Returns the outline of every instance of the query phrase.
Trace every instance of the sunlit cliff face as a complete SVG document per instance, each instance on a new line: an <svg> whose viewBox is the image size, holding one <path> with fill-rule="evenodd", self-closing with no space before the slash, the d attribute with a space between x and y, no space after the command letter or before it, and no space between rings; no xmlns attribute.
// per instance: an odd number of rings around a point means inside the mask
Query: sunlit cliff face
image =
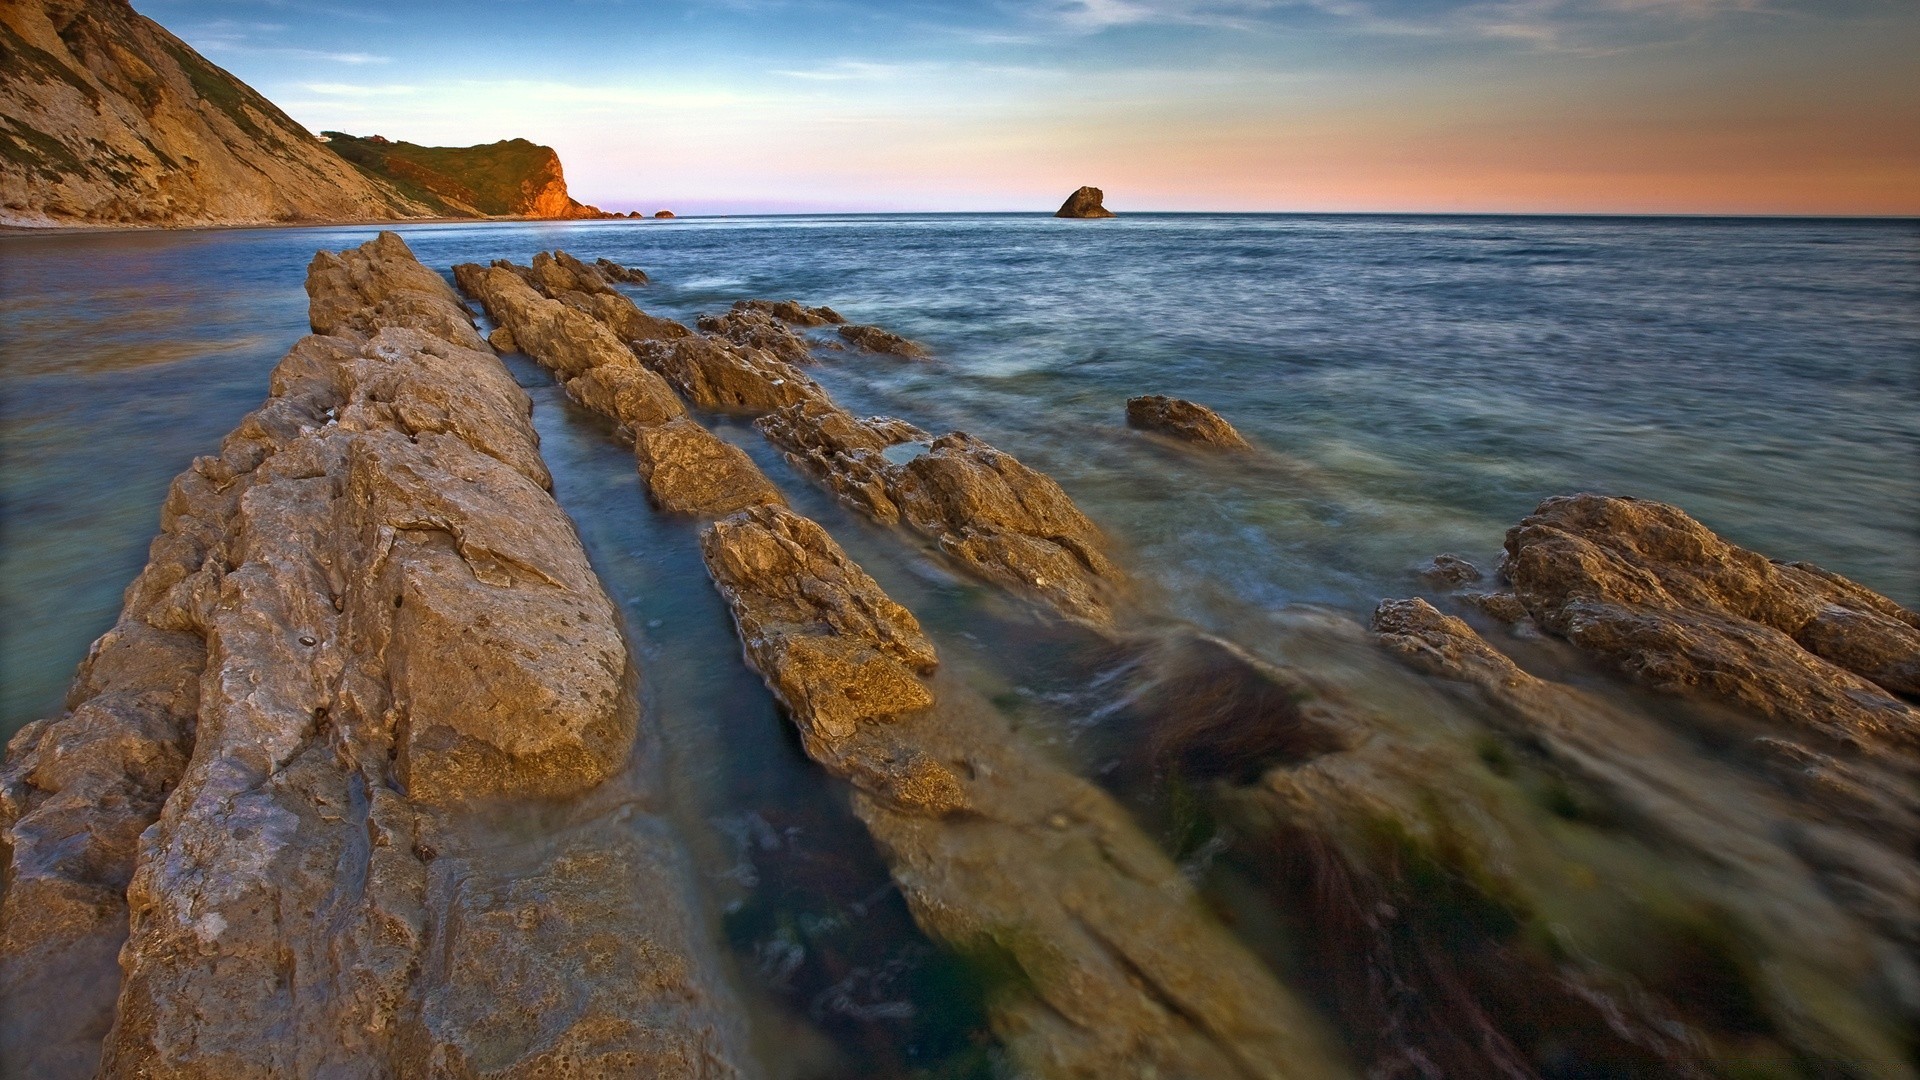
<svg viewBox="0 0 1920 1080"><path fill-rule="evenodd" d="M143 8L309 125L451 145L522 136L557 147L577 197L614 209L753 210L1046 209L1083 182L1103 186L1116 209L1891 214L1920 213L1920 87L1907 72L1920 40L1920 9L1898 0L1408 0L1025 0L1019 3L825 4L804 0L579 4L541 12L342 2L323 11L261 0L152 0Z"/></svg>

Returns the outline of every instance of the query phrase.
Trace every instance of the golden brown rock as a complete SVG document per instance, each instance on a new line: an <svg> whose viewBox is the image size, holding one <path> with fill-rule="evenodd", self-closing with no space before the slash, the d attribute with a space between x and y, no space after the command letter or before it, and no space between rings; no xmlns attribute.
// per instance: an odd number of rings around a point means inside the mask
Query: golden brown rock
<svg viewBox="0 0 1920 1080"><path fill-rule="evenodd" d="M711 337L694 337L677 340L636 342L635 353L647 366L667 379L695 406L706 410L757 414L805 401L822 400L827 396L817 383L790 364L763 350L739 347Z"/></svg>
<svg viewBox="0 0 1920 1080"><path fill-rule="evenodd" d="M1518 596L1541 625L1660 691L1699 694L1844 744L1920 757L1920 711L1894 695L1920 696L1920 617L1852 582L1809 565L1778 563L1727 543L1676 507L1652 502L1585 494L1548 500L1506 535L1506 571Z"/></svg>
<svg viewBox="0 0 1920 1080"><path fill-rule="evenodd" d="M804 327L813 327L842 324L846 320L829 306L808 307L795 300L775 301L754 299L737 301L731 307L733 312L751 311L763 313L792 325Z"/></svg>
<svg viewBox="0 0 1920 1080"><path fill-rule="evenodd" d="M784 498L741 448L725 442L688 416L664 423L635 429L635 447L639 473L655 506L670 512L715 516L727 515L750 506L784 504Z"/></svg>
<svg viewBox="0 0 1920 1080"><path fill-rule="evenodd" d="M787 323L762 310L736 304L732 310L720 316L701 316L697 321L698 328L704 332L726 340L745 349L762 350L789 364L811 363L811 348L807 340L790 329Z"/></svg>
<svg viewBox="0 0 1920 1080"><path fill-rule="evenodd" d="M929 354L925 347L902 336L872 325L842 325L836 331L842 339L866 351L913 359L925 359Z"/></svg>
<svg viewBox="0 0 1920 1080"><path fill-rule="evenodd" d="M959 684L938 684L940 701L918 676L934 668L935 655L911 614L894 602L813 523L783 510L759 508L710 526L702 540L709 572L732 610L748 656L792 714L810 756L856 786L855 810L871 830L921 926L963 953L989 960L1003 975L990 996L995 1025L1022 1074L1043 1077L1329 1077L1349 1075L1318 1020L1213 922L1183 877L1110 798L1022 744L998 713Z"/></svg>
<svg viewBox="0 0 1920 1080"><path fill-rule="evenodd" d="M1071 194L1054 216L1061 218L1078 218L1082 219L1103 218L1114 218L1114 214L1103 206L1103 193L1101 189L1089 186L1083 186Z"/></svg>
<svg viewBox="0 0 1920 1080"><path fill-rule="evenodd" d="M648 274L636 267L627 267L603 257L595 259L595 266L610 280L626 284L645 285L649 283Z"/></svg>
<svg viewBox="0 0 1920 1080"><path fill-rule="evenodd" d="M8 1062L36 1055L36 1076L377 1076L472 1072L505 1077L632 1068L649 1075L731 1076L740 1041L736 1014L685 894L684 868L658 823L621 808L643 798L627 765L638 713L627 647L571 525L549 495L525 396L445 295L438 311L420 297L418 265L397 238L388 235L334 259L315 260L313 321L342 328L300 341L275 370L269 400L172 485L149 565L129 590L120 624L97 644L66 716L32 726L10 748L0 803L12 850L6 936L0 936L0 994L39 1030L4 1029ZM117 999L100 1000L99 959L122 934ZM77 798L106 800L80 833ZM30 948L10 935L33 927Z"/></svg>
<svg viewBox="0 0 1920 1080"><path fill-rule="evenodd" d="M1126 404L1127 419L1130 426L1170 436L1190 443L1222 449L1241 450L1251 449L1250 445L1230 423L1209 408L1190 401L1159 395L1147 395L1129 398Z"/></svg>
<svg viewBox="0 0 1920 1080"><path fill-rule="evenodd" d="M857 419L828 403L802 402L763 417L756 426L799 467L813 475L847 503L883 523L905 522L974 572L1040 598L1066 617L1096 625L1108 624L1124 577L1106 553L1104 538L1052 479L983 442L958 432L934 438L904 422L887 418Z"/></svg>

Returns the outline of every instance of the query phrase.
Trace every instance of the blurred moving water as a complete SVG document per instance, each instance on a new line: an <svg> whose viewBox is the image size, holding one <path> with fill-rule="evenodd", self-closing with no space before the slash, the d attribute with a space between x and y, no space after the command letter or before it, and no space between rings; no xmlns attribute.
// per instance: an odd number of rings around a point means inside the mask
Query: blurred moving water
<svg viewBox="0 0 1920 1080"><path fill-rule="evenodd" d="M1409 678L1361 644L1295 633L1302 620L1362 625L1377 600L1421 592L1415 569L1434 553L1457 552L1491 573L1504 532L1547 496L1585 490L1675 502L1731 541L1779 558L1817 562L1910 606L1920 604L1920 224L1873 221L1145 215L1085 224L1023 214L420 225L399 230L429 267L559 249L645 268L655 284L629 292L647 310L687 321L744 297L799 298L928 344L931 363L834 353L814 372L846 408L978 435L1052 476L1112 538L1121 560L1167 612L1275 659L1318 668L1383 714L1433 711ZM5 461L0 583L0 728L58 713L66 682L144 560L167 483L262 399L269 369L307 327L303 275L313 251L358 245L371 228L0 236L0 448ZM807 762L740 652L685 525L648 510L627 454L523 357L509 360L530 393L558 495L629 621L688 832L735 957L765 996L766 1024L793 1037L789 1076L818 1060L881 1075L931 1067L966 1076L987 1068L977 978L919 936L835 787ZM1012 602L841 510L791 471L743 421L714 421L933 631L949 666L1021 721L1036 744L1121 787L1148 819L1166 810L1166 794L1115 765L1087 661ZM1125 428L1125 398L1167 392L1211 405L1263 449L1253 460L1186 455ZM1591 855L1592 864L1633 883L1693 873L1639 847ZM1639 710L1661 709L1563 656L1537 658ZM1837 1026L1899 1026L1870 1003L1834 1006ZM1242 929L1284 969L1285 930ZM1563 825L1515 808L1512 827L1543 836ZM1604 906L1570 901L1556 917L1605 923ZM1186 857L1206 848L1183 835L1168 844ZM1239 885L1213 882L1224 911Z"/></svg>

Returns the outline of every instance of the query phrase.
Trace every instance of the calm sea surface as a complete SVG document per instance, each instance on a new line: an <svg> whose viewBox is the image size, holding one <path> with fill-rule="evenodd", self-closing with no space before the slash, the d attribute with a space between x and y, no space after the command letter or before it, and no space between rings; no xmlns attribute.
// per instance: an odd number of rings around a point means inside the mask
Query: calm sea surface
<svg viewBox="0 0 1920 1080"><path fill-rule="evenodd" d="M1910 222L1146 215L1088 224L1020 214L413 226L398 229L428 266L529 256L555 247L645 268L655 284L631 293L644 309L685 320L745 297L800 298L929 344L932 363L832 353L814 373L847 408L978 435L1053 476L1113 539L1121 559L1181 619L1250 642L1290 604L1363 619L1379 599L1418 592L1417 565L1446 550L1491 570L1504 532L1547 496L1585 490L1673 501L1733 541L1775 557L1815 561L1914 607L1920 602L1920 225ZM0 452L4 452L4 544L0 548L0 729L56 713L75 665L117 615L121 592L143 563L167 483L262 400L270 368L306 328L305 268L314 251L358 245L374 230L354 228L0 236ZM530 393L557 492L635 633L654 725L664 735L695 854L740 963L829 1060L875 1061L880 1071L964 1060L980 1037L967 979L915 933L880 864L748 670L687 527L648 510L627 453L529 363L510 361ZM994 694L1033 694L983 640L1010 607L893 536L851 518L790 471L743 422L716 421L893 593L929 620L944 652ZM1126 397L1161 392L1209 403L1265 449L1250 465L1175 452L1124 427Z"/></svg>

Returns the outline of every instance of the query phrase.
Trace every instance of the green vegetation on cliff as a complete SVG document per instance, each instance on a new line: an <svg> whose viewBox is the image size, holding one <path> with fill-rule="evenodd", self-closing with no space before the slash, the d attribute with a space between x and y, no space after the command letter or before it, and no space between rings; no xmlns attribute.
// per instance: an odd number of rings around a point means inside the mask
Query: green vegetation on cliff
<svg viewBox="0 0 1920 1080"><path fill-rule="evenodd" d="M547 217L583 217L597 215L596 209L574 202L567 194L558 156L554 150L521 138L467 147L430 147L376 136L361 137L330 131L324 133L331 149L370 176L389 183L409 197L435 207L449 216L492 215Z"/></svg>

